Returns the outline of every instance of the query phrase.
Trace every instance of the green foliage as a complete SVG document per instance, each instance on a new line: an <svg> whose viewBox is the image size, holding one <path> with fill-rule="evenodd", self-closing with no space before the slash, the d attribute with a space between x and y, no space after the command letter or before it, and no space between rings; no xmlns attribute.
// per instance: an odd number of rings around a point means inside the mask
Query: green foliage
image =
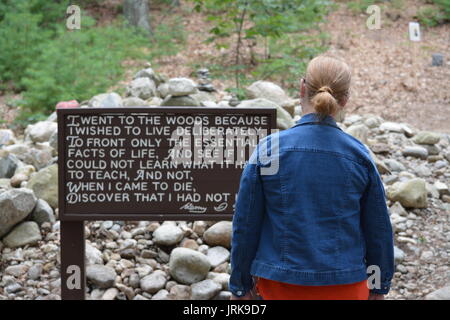
<svg viewBox="0 0 450 320"><path fill-rule="evenodd" d="M354 0L356 1L351 1L347 3L347 8L353 12L354 13L366 13L368 6L378 3L380 3L383 1L379 0Z"/></svg>
<svg viewBox="0 0 450 320"><path fill-rule="evenodd" d="M85 17L81 20L86 23L80 29L71 32L61 28L54 39L48 42L46 47L27 69L21 83L26 90L23 95L27 108L34 112L53 108L57 101L75 99L84 100L105 90L116 82L122 75L121 61L127 58L143 58L144 54L139 48L145 46L149 40L143 35L136 34L134 30L117 26L110 26L101 28L89 27L92 22Z"/></svg>
<svg viewBox="0 0 450 320"><path fill-rule="evenodd" d="M248 63L244 63L243 49L244 43L253 43L253 47L262 47L267 54L257 54L251 49L251 64L256 64L257 66L253 73L254 76L270 77L276 74L287 72L287 74L283 74L286 79L293 79L301 72L305 57L309 58L309 53L321 51L322 47L306 47L311 44L304 33L319 23L328 11L331 5L331 1L321 0L263 0L259 1L239 0L192 0L195 4L195 10L207 12L209 21L213 22L213 27L210 31L211 35L207 41L215 43L218 48L232 49L235 58L232 66L225 68L224 73L233 72L235 80L236 92L239 96L241 84L247 78L242 74L251 67Z"/></svg>
<svg viewBox="0 0 450 320"><path fill-rule="evenodd" d="M171 28L163 22L156 27L151 37L132 28L126 28L123 19L118 19L108 26L98 27L94 19L86 15L82 7L81 18L81 29L70 31L66 29L65 22L68 1L26 0L1 0L0 5L0 46L2 51L0 55L0 90L7 88L22 92L22 99L16 103L22 107L22 113L18 121L26 121L41 118L52 109L58 101L75 99L82 101L106 90L118 82L123 74L122 60L131 59L143 59L148 60L165 55L176 54L185 40L185 32L179 28ZM79 5L95 5L105 0L84 0ZM171 23L181 24L178 20Z"/></svg>
<svg viewBox="0 0 450 320"><path fill-rule="evenodd" d="M279 83L283 88L287 88L292 93L297 92L298 79L305 73L307 64L312 58L325 51L327 48L325 44L329 37L326 33L322 33L314 37L308 36L301 34L288 34L276 39L271 39L269 45L270 57L261 61L252 73L254 79L277 79Z"/></svg>
<svg viewBox="0 0 450 320"><path fill-rule="evenodd" d="M419 10L417 14L419 21L426 26L431 27L450 21L450 0L433 0L434 5L422 6Z"/></svg>

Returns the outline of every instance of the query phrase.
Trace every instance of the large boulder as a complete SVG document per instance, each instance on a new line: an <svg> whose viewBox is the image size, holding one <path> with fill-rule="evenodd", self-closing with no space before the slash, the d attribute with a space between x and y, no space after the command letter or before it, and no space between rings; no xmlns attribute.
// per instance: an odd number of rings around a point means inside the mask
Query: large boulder
<svg viewBox="0 0 450 320"><path fill-rule="evenodd" d="M192 284L205 279L211 266L209 261L207 257L203 254L197 251L191 249L185 248L175 248L171 253L169 263L169 268L171 276L177 281L184 284Z"/></svg>
<svg viewBox="0 0 450 320"><path fill-rule="evenodd" d="M189 95L185 96L173 96L169 95L162 101L161 106L200 106L200 102L196 100L196 99Z"/></svg>
<svg viewBox="0 0 450 320"><path fill-rule="evenodd" d="M105 93L97 95L91 98L89 102L89 107L102 108L112 108L121 107L123 106L123 102L121 96L114 92L110 92L112 93Z"/></svg>
<svg viewBox="0 0 450 320"><path fill-rule="evenodd" d="M174 97L179 96L184 96L196 93L197 91L196 85L195 82L190 79L186 78L171 78L168 82L168 90L170 95Z"/></svg>
<svg viewBox="0 0 450 320"><path fill-rule="evenodd" d="M131 81L126 90L126 95L129 96L136 97L140 98L144 100L148 99L156 95L156 86L153 80L150 79L146 77L140 77L142 78L137 78Z"/></svg>
<svg viewBox="0 0 450 320"><path fill-rule="evenodd" d="M40 121L36 123L28 125L25 131L25 136L35 143L38 142L44 142L48 141L53 133L57 131L57 123L52 121Z"/></svg>
<svg viewBox="0 0 450 320"><path fill-rule="evenodd" d="M18 189L13 189L0 193L0 238L6 234L10 231L12 227L27 217L33 210L36 204L37 200L32 190L24 188L20 188Z"/></svg>
<svg viewBox="0 0 450 320"><path fill-rule="evenodd" d="M203 236L204 240L208 245L213 246L221 246L227 248L231 247L232 223L231 221L221 221L216 223L206 230Z"/></svg>
<svg viewBox="0 0 450 320"><path fill-rule="evenodd" d="M155 82L155 85L158 87L163 81L162 77L151 68L149 67L139 71L134 75L133 79L142 78L148 78Z"/></svg>
<svg viewBox="0 0 450 320"><path fill-rule="evenodd" d="M3 242L6 246L10 248L14 248L26 245L36 244L38 241L42 240L42 238L39 227L36 222L32 221L27 221L21 223L17 226L5 237L4 236Z"/></svg>
<svg viewBox="0 0 450 320"><path fill-rule="evenodd" d="M37 203L31 215L32 219L37 223L40 225L45 222L50 222L52 225L56 221L53 209L50 206L46 201L42 199L38 199Z"/></svg>
<svg viewBox="0 0 450 320"><path fill-rule="evenodd" d="M387 193L388 198L392 201L398 201L403 207L408 208L427 208L427 196L426 183L424 179L418 178L414 178L403 182L397 182L388 188Z"/></svg>
<svg viewBox="0 0 450 320"><path fill-rule="evenodd" d="M124 99L123 100L123 106L126 107L144 106L148 106L149 105L146 101L136 97L128 97Z"/></svg>
<svg viewBox="0 0 450 320"><path fill-rule="evenodd" d="M58 168L56 163L45 168L40 170L32 175L29 180L27 184L27 188L32 189L37 197L44 200L53 208L58 208Z"/></svg>
<svg viewBox="0 0 450 320"><path fill-rule="evenodd" d="M0 178L11 178L14 174L17 167L19 161L16 156L4 150L0 150Z"/></svg>
<svg viewBox="0 0 450 320"><path fill-rule="evenodd" d="M271 101L281 106L285 103L290 100L289 96L287 95L281 87L271 82L265 81L260 80L253 83L249 86L246 89L247 96L251 99L263 98Z"/></svg>
<svg viewBox="0 0 450 320"><path fill-rule="evenodd" d="M283 130L292 127L295 123L289 112L284 109L279 105L271 101L264 98L258 98L256 99L248 100L244 100L240 102L237 106L239 108L276 108L277 118L277 128Z"/></svg>

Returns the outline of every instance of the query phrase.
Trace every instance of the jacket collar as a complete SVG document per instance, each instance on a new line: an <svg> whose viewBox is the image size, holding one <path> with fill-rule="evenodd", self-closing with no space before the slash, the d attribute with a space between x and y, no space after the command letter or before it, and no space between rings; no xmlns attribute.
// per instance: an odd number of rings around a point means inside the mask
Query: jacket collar
<svg viewBox="0 0 450 320"><path fill-rule="evenodd" d="M324 119L320 122L319 115L320 114L314 113L309 113L304 115L300 118L300 119L296 121L296 126L306 124L311 124L309 123L316 124L323 124L332 126L337 128L340 129L337 125L335 120L332 116L328 115L326 115Z"/></svg>

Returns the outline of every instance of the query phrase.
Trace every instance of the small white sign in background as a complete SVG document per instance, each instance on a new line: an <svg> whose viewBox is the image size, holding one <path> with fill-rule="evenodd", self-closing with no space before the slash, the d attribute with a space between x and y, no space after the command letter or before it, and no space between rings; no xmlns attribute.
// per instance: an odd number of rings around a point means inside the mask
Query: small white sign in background
<svg viewBox="0 0 450 320"><path fill-rule="evenodd" d="M420 41L421 39L420 30L420 26L418 22L409 22L409 37L411 41Z"/></svg>

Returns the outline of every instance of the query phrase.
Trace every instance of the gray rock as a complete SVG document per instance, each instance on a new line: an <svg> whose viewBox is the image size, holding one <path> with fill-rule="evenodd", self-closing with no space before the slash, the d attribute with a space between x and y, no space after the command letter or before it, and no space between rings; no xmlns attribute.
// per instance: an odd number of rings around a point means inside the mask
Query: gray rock
<svg viewBox="0 0 450 320"><path fill-rule="evenodd" d="M196 93L197 91L195 82L190 79L186 78L173 78L168 80L168 90L169 94L173 97L181 96L185 96Z"/></svg>
<svg viewBox="0 0 450 320"><path fill-rule="evenodd" d="M149 104L145 101L137 97L128 97L124 99L123 98L123 103L124 107L145 106L148 106Z"/></svg>
<svg viewBox="0 0 450 320"><path fill-rule="evenodd" d="M165 289L160 289L156 294L152 296L151 300L169 300L168 298L169 292Z"/></svg>
<svg viewBox="0 0 450 320"><path fill-rule="evenodd" d="M34 209L31 215L32 219L40 225L45 222L55 223L56 220L55 217L53 210L50 206L46 201L42 199L38 199L38 200Z"/></svg>
<svg viewBox="0 0 450 320"><path fill-rule="evenodd" d="M444 57L443 54L439 53L433 53L432 56L432 66L442 66L443 64Z"/></svg>
<svg viewBox="0 0 450 320"><path fill-rule="evenodd" d="M140 282L141 289L149 293L155 293L164 288L167 281L166 276L166 275L162 270L157 270L152 273L144 277Z"/></svg>
<svg viewBox="0 0 450 320"><path fill-rule="evenodd" d="M184 233L179 227L172 225L168 224L164 224L157 228L153 233L153 240L156 244L161 245L166 245L168 246L177 244L183 237Z"/></svg>
<svg viewBox="0 0 450 320"><path fill-rule="evenodd" d="M177 281L184 284L191 284L202 280L206 278L208 272L211 266L209 261L207 257L203 254L197 251L191 249L185 248L175 248L171 253L169 263L169 268L171 276Z"/></svg>
<svg viewBox="0 0 450 320"><path fill-rule="evenodd" d="M101 300L114 300L117 296L119 294L119 290L116 288L108 288L103 294L101 298Z"/></svg>
<svg viewBox="0 0 450 320"><path fill-rule="evenodd" d="M169 95L168 94L161 104L161 106L199 106L200 104L197 100L190 96L174 96Z"/></svg>
<svg viewBox="0 0 450 320"><path fill-rule="evenodd" d="M193 300L207 300L211 299L218 294L221 290L221 285L220 285L214 281L209 279L207 279L191 285L191 293L192 291L191 298Z"/></svg>
<svg viewBox="0 0 450 320"><path fill-rule="evenodd" d="M428 155L439 155L441 150L440 149L437 145L428 145L424 144L420 146L424 147L428 151Z"/></svg>
<svg viewBox="0 0 450 320"><path fill-rule="evenodd" d="M144 100L148 99L156 95L156 87L155 82L146 77L141 77L143 78L139 78L132 80L132 81L128 86L126 90L126 95L129 96L136 97L140 98Z"/></svg>
<svg viewBox="0 0 450 320"><path fill-rule="evenodd" d="M13 283L15 284L8 285L5 289L5 291L11 294L11 293L15 293L19 292L23 290L23 287L18 283Z"/></svg>
<svg viewBox="0 0 450 320"><path fill-rule="evenodd" d="M230 276L228 273L223 273L211 272L209 273L208 274L207 279L210 279L221 285L222 290L228 290L228 287Z"/></svg>
<svg viewBox="0 0 450 320"><path fill-rule="evenodd" d="M204 240L208 245L213 246L220 246L230 248L231 244L232 225L232 221L221 221L216 223L206 230L203 236Z"/></svg>
<svg viewBox="0 0 450 320"><path fill-rule="evenodd" d="M130 287L134 288L138 288L140 285L140 279L138 274L136 273L134 273L130 275L129 279L129 283Z"/></svg>
<svg viewBox="0 0 450 320"><path fill-rule="evenodd" d="M14 174L17 167L19 161L15 155L11 154L7 153L9 152L0 151L0 178L11 178Z"/></svg>
<svg viewBox="0 0 450 320"><path fill-rule="evenodd" d="M157 87L157 91L158 91L160 97L163 98L167 97L169 94L169 87L168 83L162 83Z"/></svg>
<svg viewBox="0 0 450 320"><path fill-rule="evenodd" d="M97 287L106 289L111 287L114 285L116 277L116 273L114 269L110 267L102 265L88 265L86 269L86 276L89 281L97 286Z"/></svg>
<svg viewBox="0 0 450 320"><path fill-rule="evenodd" d="M397 182L388 188L387 193L387 197L392 201L399 201L403 207L408 208L426 208L428 204L427 203L427 195L426 184L425 180L419 178L415 178L402 182Z"/></svg>
<svg viewBox="0 0 450 320"><path fill-rule="evenodd" d="M351 135L355 138L362 142L362 143L367 144L368 135L369 133L369 129L366 125L362 124L353 124L345 130L345 132Z"/></svg>
<svg viewBox="0 0 450 320"><path fill-rule="evenodd" d="M226 301L230 300L231 296L232 295L230 291L220 291L219 294L216 295L213 300L228 300Z"/></svg>
<svg viewBox="0 0 450 320"><path fill-rule="evenodd" d="M32 175L29 180L27 184L27 188L32 189L37 197L44 200L53 208L58 208L58 169L57 164L53 164L49 166L40 170Z"/></svg>
<svg viewBox="0 0 450 320"><path fill-rule="evenodd" d="M37 200L34 194L31 190L23 188L13 189L0 193L0 238L9 232L12 228L15 225L27 217L31 213L35 206Z"/></svg>
<svg viewBox="0 0 450 320"><path fill-rule="evenodd" d="M281 106L284 103L290 99L289 97L281 87L271 82L265 81L260 80L253 83L249 86L246 89L247 96L251 99L263 98L271 101Z"/></svg>
<svg viewBox="0 0 450 320"><path fill-rule="evenodd" d="M88 243L86 243L85 248L86 261L87 265L99 265L103 264L102 252Z"/></svg>
<svg viewBox="0 0 450 320"><path fill-rule="evenodd" d="M6 275L10 275L16 277L14 278L18 278L20 277L26 273L28 269L28 266L24 264L20 264L18 265L8 266L4 271Z"/></svg>
<svg viewBox="0 0 450 320"><path fill-rule="evenodd" d="M35 244L42 239L39 227L34 221L27 221L21 223L12 230L3 240L3 242L7 247L14 248L22 246L27 245Z"/></svg>
<svg viewBox="0 0 450 320"><path fill-rule="evenodd" d="M178 285L174 285L170 290L169 297L169 299L174 300L189 300L191 296L191 288L190 286L177 284Z"/></svg>
<svg viewBox="0 0 450 320"><path fill-rule="evenodd" d="M438 192L440 196L445 195L450 195L450 191L448 186L444 183L440 181L436 181L434 185L434 186Z"/></svg>
<svg viewBox="0 0 450 320"><path fill-rule="evenodd" d="M214 246L216 247L209 248L207 252L207 257L210 263L213 268L219 265L228 260L230 256L230 252L225 248L221 246Z"/></svg>
<svg viewBox="0 0 450 320"><path fill-rule="evenodd" d="M26 139L28 138L35 143L38 142L44 142L49 141L51 135L57 131L57 123L52 121L40 121L36 123L28 125L25 131L25 135Z"/></svg>
<svg viewBox="0 0 450 320"><path fill-rule="evenodd" d="M38 264L34 264L28 271L28 278L32 280L38 280L40 277L42 273L43 269L43 265L39 263Z"/></svg>
<svg viewBox="0 0 450 320"><path fill-rule="evenodd" d="M450 286L445 286L447 287L444 287L432 292L425 297L426 300L450 300Z"/></svg>
<svg viewBox="0 0 450 320"><path fill-rule="evenodd" d="M56 130L50 137L49 140L49 145L55 150L54 153L55 154L57 154L58 150L58 135Z"/></svg>
<svg viewBox="0 0 450 320"><path fill-rule="evenodd" d="M152 68L146 68L139 71L134 75L133 79L142 78L148 78L155 82L156 86L159 86L162 80L161 80L160 76L156 73L154 71Z"/></svg>
<svg viewBox="0 0 450 320"><path fill-rule="evenodd" d="M403 251L396 246L394 246L394 259L396 263L400 263L401 262L405 259L405 255L404 251Z"/></svg>
<svg viewBox="0 0 450 320"><path fill-rule="evenodd" d="M10 190L12 187L10 183L10 179L4 178L0 178L0 194L5 191L8 190Z"/></svg>
<svg viewBox="0 0 450 320"><path fill-rule="evenodd" d="M103 93L95 96L90 99L89 103L89 107L102 108L111 108L122 107L123 105L122 99L119 94L115 93L116 92L113 92L109 93Z"/></svg>
<svg viewBox="0 0 450 320"><path fill-rule="evenodd" d="M248 100L244 100L236 107L241 108L263 108L265 107L276 108L277 112L277 128L282 129L287 129L293 126L295 123L288 111L287 111L279 105L271 101L264 98L259 98L257 99Z"/></svg>
<svg viewBox="0 0 450 320"><path fill-rule="evenodd" d="M418 146L409 146L405 148L402 153L404 157L409 156L424 159L426 159L428 156L428 151L426 148Z"/></svg>
<svg viewBox="0 0 450 320"><path fill-rule="evenodd" d="M419 144L433 145L438 143L440 140L440 134L432 132L426 131L420 131L414 136L412 140L416 143Z"/></svg>
<svg viewBox="0 0 450 320"><path fill-rule="evenodd" d="M8 129L0 129L0 146L14 144L16 140L14 134L12 130Z"/></svg>
<svg viewBox="0 0 450 320"><path fill-rule="evenodd" d="M389 170L398 172L403 171L407 170L406 169L404 165L398 161L394 159L385 159L384 162L389 169Z"/></svg>

